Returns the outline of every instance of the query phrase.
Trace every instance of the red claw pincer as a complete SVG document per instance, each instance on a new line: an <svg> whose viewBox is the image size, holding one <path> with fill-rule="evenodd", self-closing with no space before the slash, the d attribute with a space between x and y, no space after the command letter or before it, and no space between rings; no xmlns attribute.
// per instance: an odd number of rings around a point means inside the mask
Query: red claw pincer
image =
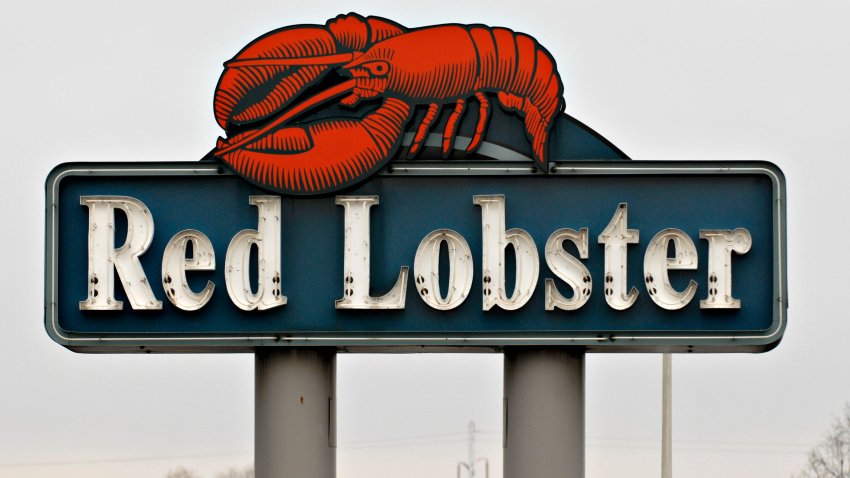
<svg viewBox="0 0 850 478"><path fill-rule="evenodd" d="M283 28L264 35L249 44L227 63L216 90L214 106L217 123L226 130L239 131L227 139L219 139L214 154L241 175L263 187L290 194L315 194L336 190L378 168L400 143L396 137L408 119L411 107L400 102L388 102L358 120L330 119L304 124L293 124L293 120L311 109L353 89L354 81L340 83L299 103L294 103L306 90L322 81L333 68L351 61L373 43L402 33L404 29L395 23L376 18L349 14L329 21L326 26L299 26Z"/></svg>

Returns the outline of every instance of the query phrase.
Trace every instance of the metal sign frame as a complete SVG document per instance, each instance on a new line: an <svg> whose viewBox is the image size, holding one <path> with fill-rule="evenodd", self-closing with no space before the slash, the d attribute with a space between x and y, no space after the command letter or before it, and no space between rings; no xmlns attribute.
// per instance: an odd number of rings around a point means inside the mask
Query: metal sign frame
<svg viewBox="0 0 850 478"><path fill-rule="evenodd" d="M755 175L769 178L772 184L773 320L769 329L744 333L686 333L668 332L607 334L583 333L557 337L543 336L406 337L402 335L369 337L287 336L279 334L222 335L186 334L175 336L159 336L155 334L109 334L91 335L67 332L60 327L57 309L58 297L58 213L59 189L63 181L71 177L136 176L191 177L233 175L216 163L198 162L125 163L67 163L54 168L46 181L45 270L45 327L53 340L73 350L89 352L253 352L256 347L281 346L335 347L340 350L371 351L390 349L394 351L458 351L466 348L498 350L507 346L565 346L591 352L762 352L776 347L787 324L786 205L785 179L781 171L769 162L611 161L552 161L548 176L597 176L608 177L642 175L664 176L679 175ZM525 176L542 174L527 162L501 161L397 161L380 173L380 177L419 176Z"/></svg>

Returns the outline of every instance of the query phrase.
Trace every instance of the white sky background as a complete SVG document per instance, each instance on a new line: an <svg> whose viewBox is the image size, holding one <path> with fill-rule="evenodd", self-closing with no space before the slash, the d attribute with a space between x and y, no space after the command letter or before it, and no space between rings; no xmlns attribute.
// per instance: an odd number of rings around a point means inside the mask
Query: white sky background
<svg viewBox="0 0 850 478"><path fill-rule="evenodd" d="M593 127L636 160L769 160L783 168L788 180L790 324L778 349L762 355L674 356L674 466L677 477L786 477L803 466L805 454L850 397L850 320L846 311L849 224L842 211L850 201L846 177L850 146L850 2L823 1L513 2L306 2L214 1L180 4L158 0L132 3L102 1L4 3L0 15L0 142L5 173L0 176L2 223L2 315L0 319L0 477L160 477L179 464L192 467L211 478L228 467L251 464L253 446L253 357L249 355L132 356L75 354L50 341L43 327L43 182L53 166L66 161L194 161L210 150L220 132L212 115L212 96L223 62L259 34L289 24L316 23L345 11L382 15L411 27L445 22L498 24L534 35L555 57L565 85L566 112ZM339 361L339 478L454 476L455 463L466 456L465 431L470 418L483 430L479 444L500 477L501 363L500 355L342 356ZM658 477L660 466L660 355L590 355L587 360L587 477Z"/></svg>

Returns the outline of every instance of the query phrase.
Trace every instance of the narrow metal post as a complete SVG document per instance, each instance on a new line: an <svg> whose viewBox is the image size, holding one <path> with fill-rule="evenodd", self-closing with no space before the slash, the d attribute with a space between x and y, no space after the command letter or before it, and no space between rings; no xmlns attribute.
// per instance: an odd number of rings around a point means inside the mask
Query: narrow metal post
<svg viewBox="0 0 850 478"><path fill-rule="evenodd" d="M474 421L470 421L468 426L469 432L468 454L469 474L469 478L475 478L476 474L476 468L475 445L475 439L476 427Z"/></svg>
<svg viewBox="0 0 850 478"><path fill-rule="evenodd" d="M560 350L536 349L506 349L504 356L504 388L505 392L504 439L504 478L584 478L585 456L584 354Z"/></svg>
<svg viewBox="0 0 850 478"><path fill-rule="evenodd" d="M336 470L335 391L336 355L333 350L311 349L280 349L268 350L258 349L255 356L255 469L257 478L335 478Z"/></svg>
<svg viewBox="0 0 850 478"><path fill-rule="evenodd" d="M663 377L662 392L662 470L661 474L662 478L672 478L672 359L670 353L663 353L663 368L662 373Z"/></svg>

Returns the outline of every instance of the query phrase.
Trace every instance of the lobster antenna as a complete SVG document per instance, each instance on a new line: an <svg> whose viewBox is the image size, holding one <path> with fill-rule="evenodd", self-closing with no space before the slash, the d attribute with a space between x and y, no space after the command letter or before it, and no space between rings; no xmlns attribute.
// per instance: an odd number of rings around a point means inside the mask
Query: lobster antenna
<svg viewBox="0 0 850 478"><path fill-rule="evenodd" d="M333 65L349 63L357 56L359 56L359 53L341 53L337 54L290 58L268 58L238 59L229 61L223 64L227 68L239 68L265 66L298 66L321 65Z"/></svg>
<svg viewBox="0 0 850 478"><path fill-rule="evenodd" d="M261 128L252 132L233 144L228 144L225 148L217 149L214 154L221 155L226 154L254 140L254 139L267 133L279 125L291 119L306 110L318 104L322 103L342 94L352 90L355 86L357 80L351 79L319 93L296 105L291 109L286 111L280 116Z"/></svg>

